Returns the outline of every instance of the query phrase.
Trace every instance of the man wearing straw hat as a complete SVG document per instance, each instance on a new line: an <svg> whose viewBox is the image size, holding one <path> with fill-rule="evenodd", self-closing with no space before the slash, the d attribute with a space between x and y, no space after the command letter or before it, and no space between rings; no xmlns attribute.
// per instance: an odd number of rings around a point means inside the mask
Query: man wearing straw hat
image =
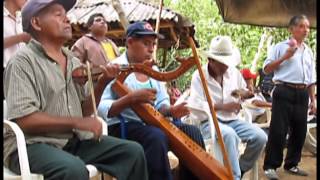
<svg viewBox="0 0 320 180"><path fill-rule="evenodd" d="M239 112L241 108L241 100L252 97L252 93L246 89L246 84L240 72L235 67L239 61L240 55L239 50L233 46L230 36L217 36L211 40L210 49L202 54L207 58L208 62L203 67L204 74L208 84L209 92L213 102L222 135L233 171L234 179L239 180L245 172L252 168L255 162L258 158L267 140L267 137L263 130L257 126L248 122L239 120ZM200 108L209 111L209 108L203 91L198 89L201 87L201 80L198 71L195 71L192 78L190 96L188 100L188 106L202 106ZM200 126L205 138L210 138L210 128L208 120L206 120L201 122ZM238 146L241 141L246 142L246 148L243 155L239 158ZM237 96L237 98L233 97L232 95Z"/></svg>

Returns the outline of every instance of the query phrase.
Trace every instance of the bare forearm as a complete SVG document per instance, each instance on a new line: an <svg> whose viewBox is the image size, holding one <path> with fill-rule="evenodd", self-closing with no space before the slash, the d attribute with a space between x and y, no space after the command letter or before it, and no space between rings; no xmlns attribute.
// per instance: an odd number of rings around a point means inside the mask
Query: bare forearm
<svg viewBox="0 0 320 180"><path fill-rule="evenodd" d="M217 111L225 110L224 109L224 104L215 104L214 106L214 110Z"/></svg>
<svg viewBox="0 0 320 180"><path fill-rule="evenodd" d="M77 123L81 118L65 117L52 116L42 112L36 112L21 118L17 119L17 123L20 127L25 133L34 134L48 133L52 132L56 133L71 132L74 127L75 129L75 127Z"/></svg>
<svg viewBox="0 0 320 180"><path fill-rule="evenodd" d="M270 63L264 68L264 72L267 74L271 73L280 66L280 64L286 59L281 58L279 59L274 61Z"/></svg>
<svg viewBox="0 0 320 180"><path fill-rule="evenodd" d="M255 106L262 107L272 107L272 103L258 100L255 100L251 103L254 104Z"/></svg>
<svg viewBox="0 0 320 180"><path fill-rule="evenodd" d="M113 103L108 113L108 117L114 117L118 115L126 108L130 107L131 103L132 105L131 95L129 94L120 98L114 102Z"/></svg>
<svg viewBox="0 0 320 180"><path fill-rule="evenodd" d="M316 100L315 93L315 84L313 84L309 86L308 89L309 96L311 101L314 102Z"/></svg>
<svg viewBox="0 0 320 180"><path fill-rule="evenodd" d="M18 43L23 42L21 36L21 34L19 34L17 35L11 36L4 38L4 49L8 48Z"/></svg>

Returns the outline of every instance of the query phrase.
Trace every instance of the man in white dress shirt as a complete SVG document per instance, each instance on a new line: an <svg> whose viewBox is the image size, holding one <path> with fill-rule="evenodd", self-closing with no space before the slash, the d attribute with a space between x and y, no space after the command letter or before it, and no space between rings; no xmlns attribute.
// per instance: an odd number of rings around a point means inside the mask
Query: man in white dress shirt
<svg viewBox="0 0 320 180"><path fill-rule="evenodd" d="M204 55L209 62L203 66L204 74L208 84L209 92L214 104L214 108L216 112L221 132L226 148L232 168L234 179L239 180L245 172L252 168L255 162L258 158L267 140L267 137L264 131L255 125L245 121L239 120L239 112L241 107L239 99L234 98L231 94L238 92L241 97L240 99L245 99L253 96L252 92L248 91L246 88L246 84L240 72L235 67L237 63L237 58L240 58L237 48L233 46L231 38L227 36L218 36L212 39L209 51L205 51ZM192 78L190 96L188 100L188 105L195 106L199 105L201 109L208 109L207 101L203 92L199 87L201 87L201 82L198 71L195 71ZM241 140L247 143L246 148L243 155L239 156L238 146ZM200 124L202 132L208 131L209 125L209 121L205 121Z"/></svg>
<svg viewBox="0 0 320 180"><path fill-rule="evenodd" d="M31 39L31 36L27 33L22 31L21 16L21 11L20 11L23 5L25 4L26 0L5 0L3 4L3 19L4 29L3 33L4 41L4 52L3 67L5 68L11 56L20 48Z"/></svg>

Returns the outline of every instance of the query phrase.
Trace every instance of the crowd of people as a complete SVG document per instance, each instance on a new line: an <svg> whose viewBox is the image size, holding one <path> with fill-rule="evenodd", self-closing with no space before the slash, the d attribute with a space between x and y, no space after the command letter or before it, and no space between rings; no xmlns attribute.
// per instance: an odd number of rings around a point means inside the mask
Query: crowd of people
<svg viewBox="0 0 320 180"><path fill-rule="evenodd" d="M125 51L121 55L116 44L104 35L108 30L108 23L102 13L92 13L86 24L89 32L78 39L70 49L63 46L72 36L72 28L66 13L75 5L76 0L61 1L57 0L5 0L3 5L4 9L4 55L3 63L4 75L4 98L8 108L7 119L18 124L25 135L31 172L43 175L45 179L88 179L89 175L85 164L93 164L99 171L107 173L119 180L133 179L170 180L174 179L168 157L170 147L168 138L162 129L145 123L132 109L135 104L146 103L150 104L163 115L172 119L172 123L205 150L204 139L211 138L208 119L200 122L200 126L185 123L180 119L191 113L188 107L200 105L202 109L209 109L206 98L201 88L201 81L198 70L193 73L189 91L190 95L185 102L175 103L182 93L174 80L168 89L165 84L142 73L134 72L127 77L124 83L132 92L120 98L112 88L115 79L120 72L123 65L142 63L151 64L156 39L166 37L154 31L150 23L140 21L130 24L125 32ZM292 37L276 44L265 60L260 74L272 74L272 87L265 91L255 87L257 74L247 69L238 70L237 66L241 60L240 52L229 36L217 36L212 39L208 50L202 53L206 62L202 67L217 116L218 122L231 166L234 179L239 180L249 171L265 149L265 155L263 167L266 177L270 179L279 179L276 170L282 165L286 136L289 130L288 149L284 163L284 169L293 175L308 176L307 172L298 167L307 129L307 113L316 114L315 93L315 63L312 51L304 41L309 32L309 21L305 15L296 15L290 21L287 27ZM92 98L89 83L79 84L72 78L72 71L88 62L101 68L102 73L94 83L93 89L96 102ZM18 152L13 133L9 130L4 133L4 165L17 174L20 173ZM272 108L272 116L268 135L255 124L240 119L240 112L244 103L253 105L248 109L253 120L265 113L264 107ZM182 161L179 166L179 178L185 180L199 179ZM76 132L80 131L92 132L93 138L84 139ZM240 142L246 142L245 152L240 156L238 147ZM108 124L108 136L102 134L102 120ZM98 116L92 116L94 112L97 106ZM154 71L159 71L158 66L152 65Z"/></svg>

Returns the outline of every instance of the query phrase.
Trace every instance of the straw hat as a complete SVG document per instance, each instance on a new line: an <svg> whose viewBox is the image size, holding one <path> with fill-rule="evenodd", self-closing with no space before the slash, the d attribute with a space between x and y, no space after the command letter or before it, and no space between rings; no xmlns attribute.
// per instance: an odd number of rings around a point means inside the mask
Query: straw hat
<svg viewBox="0 0 320 180"><path fill-rule="evenodd" d="M241 57L239 49L232 44L232 41L230 37L228 36L215 36L211 41L210 47L208 51L201 52L203 53L201 54L207 58L210 58L215 60L228 66L232 66L234 67L240 63L241 59Z"/></svg>

